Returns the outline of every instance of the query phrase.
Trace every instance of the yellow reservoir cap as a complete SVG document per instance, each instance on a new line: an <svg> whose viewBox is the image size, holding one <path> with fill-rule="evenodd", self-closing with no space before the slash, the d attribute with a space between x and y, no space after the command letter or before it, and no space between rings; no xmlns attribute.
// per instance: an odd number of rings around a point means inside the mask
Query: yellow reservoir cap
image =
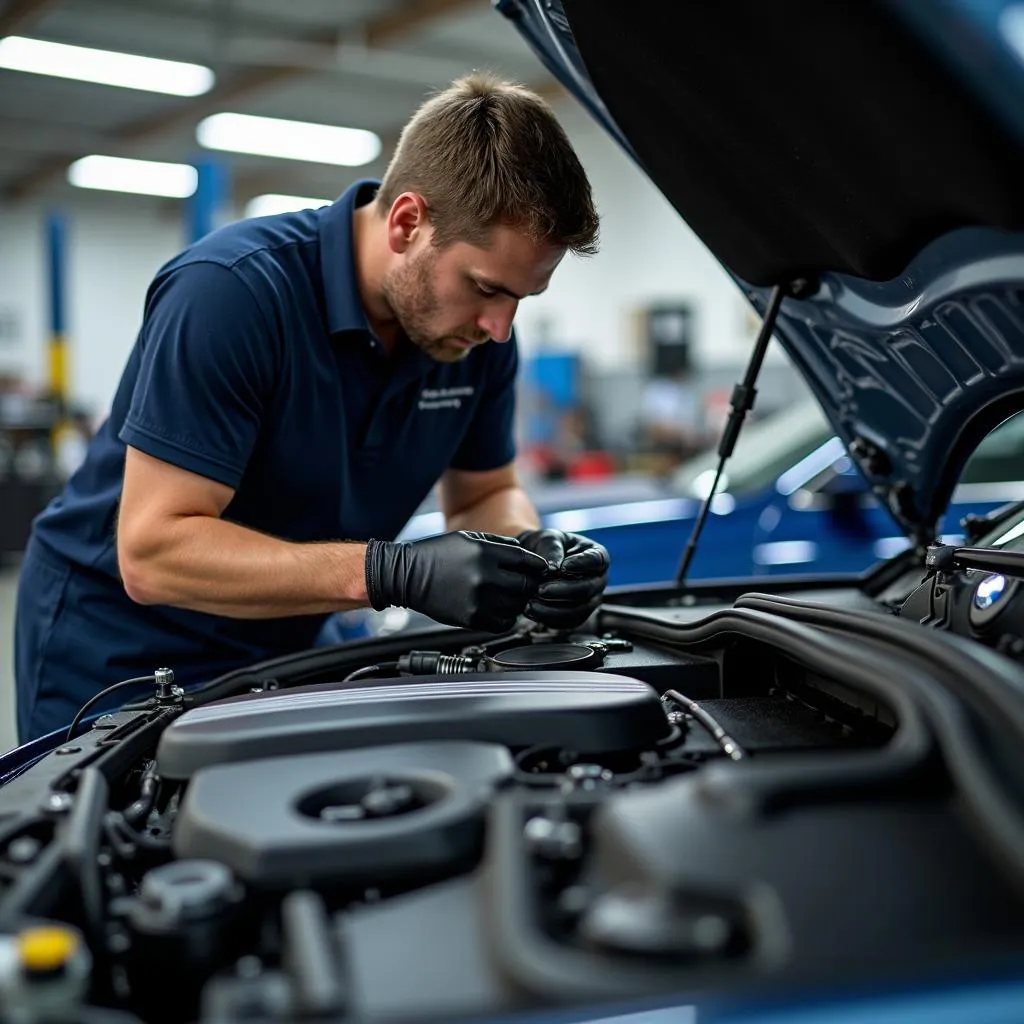
<svg viewBox="0 0 1024 1024"><path fill-rule="evenodd" d="M57 926L42 926L22 931L17 938L17 950L23 969L34 972L53 971L67 964L79 950L79 940L75 931Z"/></svg>

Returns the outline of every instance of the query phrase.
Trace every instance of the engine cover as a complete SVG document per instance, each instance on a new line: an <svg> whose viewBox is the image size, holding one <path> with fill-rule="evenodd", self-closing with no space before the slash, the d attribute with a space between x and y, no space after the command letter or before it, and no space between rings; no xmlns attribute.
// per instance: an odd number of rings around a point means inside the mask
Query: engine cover
<svg viewBox="0 0 1024 1024"><path fill-rule="evenodd" d="M590 753L648 748L671 733L657 691L646 683L623 676L576 671L514 671L374 680L359 684L323 684L232 698L188 711L164 731L156 755L161 776L183 780L205 766L319 751L336 751L394 743L436 740L473 740L511 747L554 746Z"/></svg>
<svg viewBox="0 0 1024 1024"><path fill-rule="evenodd" d="M480 855L483 836L483 813L497 785L508 778L514 767L508 750L493 744L458 742L393 745L384 749L295 756L203 769L190 782L174 829L173 846L177 857L216 860L229 866L242 880L259 887L305 886L339 881L349 885L393 883L413 877L422 879L472 866Z"/></svg>

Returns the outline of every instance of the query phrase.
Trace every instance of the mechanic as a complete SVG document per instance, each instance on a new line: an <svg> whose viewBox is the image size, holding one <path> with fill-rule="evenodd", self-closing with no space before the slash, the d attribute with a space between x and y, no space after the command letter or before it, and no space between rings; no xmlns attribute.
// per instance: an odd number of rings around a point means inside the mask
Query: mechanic
<svg viewBox="0 0 1024 1024"><path fill-rule="evenodd" d="M541 624L573 629L595 610L607 579L608 552L587 538L544 529L514 470L513 419L517 354L511 326L520 299L543 291L566 251L584 255L597 251L598 218L585 172L549 106L533 92L489 76L472 74L427 100L407 123L382 181L358 181L328 207L234 223L212 233L160 268L146 295L141 327L107 418L63 492L36 520L23 562L17 599L15 653L19 735L22 742L67 725L82 704L112 683L169 665L186 687L244 665L312 646L330 613L362 607L405 606L446 624L498 632L510 628L524 611ZM436 482L449 533L404 544L393 540Z"/></svg>

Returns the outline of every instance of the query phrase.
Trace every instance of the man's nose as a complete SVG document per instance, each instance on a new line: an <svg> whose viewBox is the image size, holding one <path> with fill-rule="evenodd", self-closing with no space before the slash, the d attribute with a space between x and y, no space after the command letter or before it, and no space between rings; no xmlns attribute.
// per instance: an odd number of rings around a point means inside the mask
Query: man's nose
<svg viewBox="0 0 1024 1024"><path fill-rule="evenodd" d="M505 304L500 308L491 308L485 311L478 319L477 324L480 330L493 340L499 342L506 342L511 338L512 326L518 303L511 302Z"/></svg>

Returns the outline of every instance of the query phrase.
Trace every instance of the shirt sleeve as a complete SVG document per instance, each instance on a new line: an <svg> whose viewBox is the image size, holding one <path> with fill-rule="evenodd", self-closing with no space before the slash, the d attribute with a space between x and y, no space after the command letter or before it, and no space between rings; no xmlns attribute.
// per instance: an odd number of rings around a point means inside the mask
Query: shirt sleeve
<svg viewBox="0 0 1024 1024"><path fill-rule="evenodd" d="M251 289L231 268L206 261L178 267L151 287L140 338L141 358L130 406L118 436L123 442L161 460L237 489L259 436L265 408L274 389L278 347Z"/></svg>
<svg viewBox="0 0 1024 1024"><path fill-rule="evenodd" d="M511 462L516 456L515 437L516 382L518 367L517 343L514 336L507 343L490 342L484 351L491 359L481 394L465 437L451 462L451 468L466 470L483 471L499 468Z"/></svg>

